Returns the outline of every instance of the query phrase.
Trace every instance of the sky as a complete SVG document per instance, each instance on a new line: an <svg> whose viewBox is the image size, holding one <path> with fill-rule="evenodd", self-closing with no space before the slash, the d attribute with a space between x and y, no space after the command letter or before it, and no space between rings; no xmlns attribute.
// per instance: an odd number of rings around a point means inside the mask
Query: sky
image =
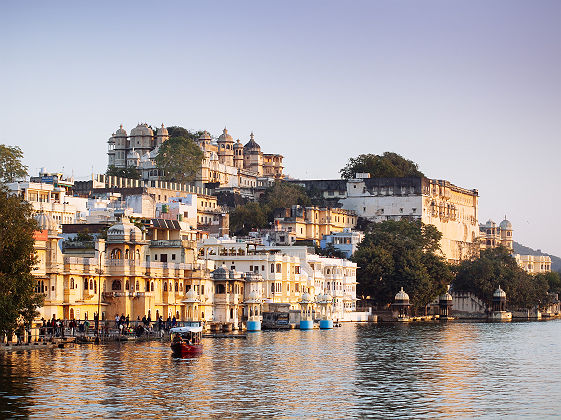
<svg viewBox="0 0 561 420"><path fill-rule="evenodd" d="M396 152L416 162L427 177L447 180L461 187L479 190L479 221L510 219L516 242L561 256L559 157L561 153L561 1L498 0L280 1L43 2L3 0L0 4L0 126L0 143L22 147L31 175L42 167L84 179L107 168L107 140L121 123L128 132L140 122L208 131L217 137L226 126L233 137L247 143L251 131L264 152L283 154L286 174L300 179L336 179L349 158L364 153Z"/></svg>

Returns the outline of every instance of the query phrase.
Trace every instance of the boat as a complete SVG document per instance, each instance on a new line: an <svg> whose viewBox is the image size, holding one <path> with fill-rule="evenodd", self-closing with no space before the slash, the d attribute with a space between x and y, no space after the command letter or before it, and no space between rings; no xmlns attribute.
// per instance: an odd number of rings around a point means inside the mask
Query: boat
<svg viewBox="0 0 561 420"><path fill-rule="evenodd" d="M188 322L185 326L170 328L171 338L171 348L174 356L179 357L185 357L194 356L202 353L203 348L201 340L202 332L202 326L200 322Z"/></svg>

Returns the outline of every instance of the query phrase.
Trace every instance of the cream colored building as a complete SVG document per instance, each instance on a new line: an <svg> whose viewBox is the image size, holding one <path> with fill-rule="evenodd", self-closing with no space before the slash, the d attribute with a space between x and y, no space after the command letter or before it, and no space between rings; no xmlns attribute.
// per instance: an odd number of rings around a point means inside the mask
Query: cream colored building
<svg viewBox="0 0 561 420"><path fill-rule="evenodd" d="M293 206L290 208L276 210L274 222L274 229L277 233L277 238L281 232L286 233L287 240L283 242L291 246L295 241L302 240L309 240L318 245L325 235L341 232L345 229L351 229L355 227L357 222L357 215L352 211L339 208L325 208L313 207Z"/></svg>
<svg viewBox="0 0 561 420"><path fill-rule="evenodd" d="M243 146L239 139L235 142L226 127L215 142L208 132L204 131L200 138L196 141L203 152L203 159L194 183L199 187L214 183L221 188L254 188L263 183L263 179L283 179L283 156L278 154L264 154L251 133L249 142ZM122 125L113 133L108 141L108 166L114 166L118 168L135 168L140 171L142 180L159 180L162 175L156 166L155 159L162 144L169 139L169 134L163 123L156 133L144 122L132 129L129 136Z"/></svg>
<svg viewBox="0 0 561 420"><path fill-rule="evenodd" d="M527 273L531 274L535 274L546 273L551 272L551 258L548 256L543 256L525 255L515 254L514 256L519 266L524 269Z"/></svg>
<svg viewBox="0 0 561 420"><path fill-rule="evenodd" d="M259 292L263 300L263 311L274 311L281 306L293 310L299 310L302 293L308 293L315 296L328 293L334 297L334 316L341 320L353 320L352 313L356 311L356 263L343 259L322 257L309 252L306 246L267 247L249 242L240 242L232 238L209 238L199 242L199 259L214 261L217 267L222 267L233 272L251 272L262 277Z"/></svg>
<svg viewBox="0 0 561 420"><path fill-rule="evenodd" d="M511 252L513 249L513 231L511 222L505 218L497 227L496 223L492 220L488 220L485 224L479 224L480 236L480 250L491 248L494 248L501 245L510 250Z"/></svg>
<svg viewBox="0 0 561 420"><path fill-rule="evenodd" d="M358 174L357 178L347 181L347 188L346 197L339 200L344 209L352 210L359 216L377 222L388 220L398 220L405 218L421 221L426 224L432 224L443 234L440 244L443 255L449 262L458 262L477 254L479 247L478 239L479 235L478 216L478 191L465 189L454 185L447 181L415 177L409 178L370 178L368 174Z"/></svg>

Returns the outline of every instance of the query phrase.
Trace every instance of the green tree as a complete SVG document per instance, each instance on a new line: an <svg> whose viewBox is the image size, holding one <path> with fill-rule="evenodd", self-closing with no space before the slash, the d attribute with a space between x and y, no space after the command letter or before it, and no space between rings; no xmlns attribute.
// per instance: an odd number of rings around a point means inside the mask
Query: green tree
<svg viewBox="0 0 561 420"><path fill-rule="evenodd" d="M378 305L382 306L392 303L395 295L402 286L409 295L412 306L417 311L421 310L439 295L446 290L446 285L452 282L452 272L449 265L440 254L439 242L442 234L433 226L424 224L422 222L403 219L399 221L387 221L369 224L364 239L351 259L358 264L357 277L358 284L357 295L364 298L369 297Z"/></svg>
<svg viewBox="0 0 561 420"><path fill-rule="evenodd" d="M547 294L549 285L545 278L531 276L519 267L509 250L503 247L482 250L478 258L462 261L457 268L457 273L453 285L454 290L471 292L484 301L491 304L494 291L500 286L507 294L507 306L512 309L523 308L530 308L544 305L548 300Z"/></svg>
<svg viewBox="0 0 561 420"><path fill-rule="evenodd" d="M136 168L132 167L122 168L118 168L113 165L110 165L107 170L106 173L107 176L115 176L124 178L135 179L141 179L141 172Z"/></svg>
<svg viewBox="0 0 561 420"><path fill-rule="evenodd" d="M31 272L36 261L34 246L34 232L37 228L37 224L32 215L31 206L20 197L15 195L10 195L6 188L0 186L0 315L0 334L11 334L17 326L18 320L21 315L28 324L37 315L36 308L42 304L42 297L34 292L35 281Z"/></svg>
<svg viewBox="0 0 561 420"><path fill-rule="evenodd" d="M197 133L192 133L182 127L167 127L170 138L161 145L155 160L156 165L164 174L163 178L168 181L184 183L189 182L194 180L199 169L204 156L202 151L195 141L197 137Z"/></svg>
<svg viewBox="0 0 561 420"><path fill-rule="evenodd" d="M21 163L21 159L23 159L23 151L17 146L9 146L2 144L0 146L0 182L6 183L13 182L19 179L26 177L28 173L27 171L27 167Z"/></svg>
<svg viewBox="0 0 561 420"><path fill-rule="evenodd" d="M560 273L556 272L551 272L547 273L540 273L535 276L537 280L544 279L547 283L549 292L556 293L561 293L561 277Z"/></svg>
<svg viewBox="0 0 561 420"><path fill-rule="evenodd" d="M239 235L243 236L247 235L249 231L266 227L267 225L267 216L260 204L255 202L251 202L237 207L230 212L230 231L232 235Z"/></svg>
<svg viewBox="0 0 561 420"><path fill-rule="evenodd" d="M276 209L283 208L288 208L294 205L299 205L308 206L312 203L307 195L305 189L300 186L280 181L276 181L271 187L267 188L257 203L253 202L238 206L234 209L230 211L230 231L232 235L247 235L248 232L254 229L264 228L274 221L274 214Z"/></svg>
<svg viewBox="0 0 561 420"><path fill-rule="evenodd" d="M392 152L386 152L382 155L368 154L362 154L355 158L350 158L346 166L340 170L342 178L347 179L353 179L357 173L370 173L371 177L424 177L423 173L418 170L418 165L412 161Z"/></svg>

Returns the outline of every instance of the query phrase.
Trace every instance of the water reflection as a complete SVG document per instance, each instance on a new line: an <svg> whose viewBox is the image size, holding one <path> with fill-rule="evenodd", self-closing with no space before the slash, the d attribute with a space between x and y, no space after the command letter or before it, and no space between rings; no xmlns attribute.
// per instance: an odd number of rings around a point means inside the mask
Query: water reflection
<svg viewBox="0 0 561 420"><path fill-rule="evenodd" d="M473 324L466 323L371 325L351 324L329 331L300 331L264 332L249 334L247 339L203 339L204 351L200 357L187 359L172 358L169 343L153 342L82 346L72 349L37 350L14 353L0 353L0 418L9 415L67 418L104 416L129 418L173 416L302 417L448 417L453 415L498 417L503 415L542 417L560 415L561 387L557 372L561 370L559 353L561 322L541 323Z"/></svg>

